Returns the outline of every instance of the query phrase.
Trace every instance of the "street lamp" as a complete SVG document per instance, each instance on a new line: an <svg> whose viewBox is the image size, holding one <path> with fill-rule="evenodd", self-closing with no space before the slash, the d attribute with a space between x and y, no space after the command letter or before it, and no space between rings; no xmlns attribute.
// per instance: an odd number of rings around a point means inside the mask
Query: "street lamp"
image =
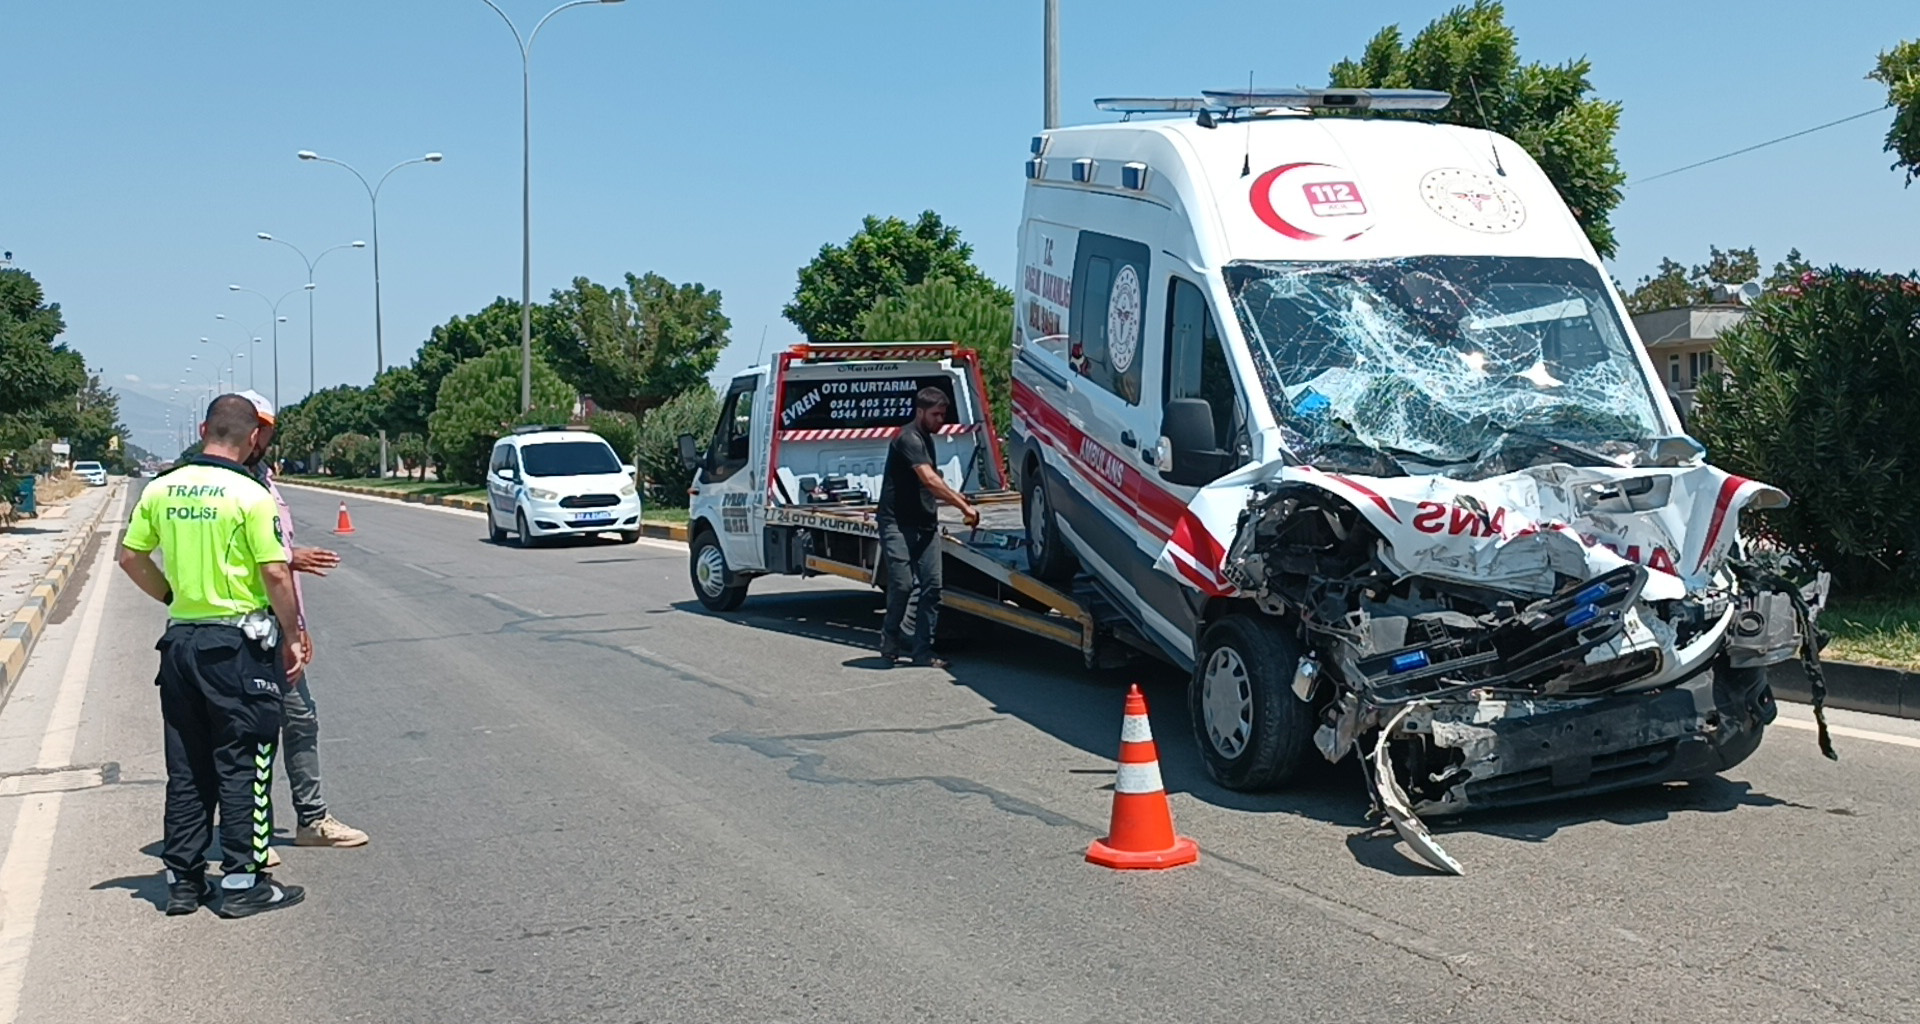
<svg viewBox="0 0 1920 1024"><path fill-rule="evenodd" d="M228 347L213 343L208 337L202 337L198 340L203 344L209 345L217 351L226 351L229 356L227 367L231 386L237 389L237 370L234 365L236 361L246 359L246 354L243 348ZM253 385L251 363L250 368L250 389Z"/></svg>
<svg viewBox="0 0 1920 1024"><path fill-rule="evenodd" d="M314 355L314 324L312 286L315 269L320 261L330 252L350 248L357 249L366 247L365 241L355 241L333 246L321 252L318 256L308 259L303 251L293 244L277 238L266 232L260 232L255 235L258 239L277 243L292 249L305 263L308 271L309 333L309 389L307 393L309 397L313 394L316 381Z"/></svg>
<svg viewBox="0 0 1920 1024"><path fill-rule="evenodd" d="M214 315L216 320L224 321L242 329L244 338L249 332L236 321L231 321L224 313ZM253 367L256 363L249 363L249 382L250 388L254 387L254 374ZM260 344L263 339L255 335L248 338L248 344L253 345Z"/></svg>
<svg viewBox="0 0 1920 1024"><path fill-rule="evenodd" d="M547 21L563 10L584 5L620 3L624 0L571 0L553 9L540 19L531 32L523 38L514 22L491 0L482 0L499 15L513 33L519 45L523 63L523 191L522 302L521 317L522 365L521 393L523 412L531 409L531 312L530 229L530 54L534 39Z"/></svg>
<svg viewBox="0 0 1920 1024"><path fill-rule="evenodd" d="M313 291L314 285L310 282L298 288L290 290L277 299L270 299L263 293L234 284L229 285L229 291L251 294L261 298L269 305L273 319L272 342L272 355L274 366L274 389L273 400L276 410L281 404L279 385L277 348L277 333L279 324L287 320L278 313L279 304L287 298L302 291Z"/></svg>
<svg viewBox="0 0 1920 1024"><path fill-rule="evenodd" d="M388 177L402 167L414 164L442 162L443 154L435 152L397 163L381 176L377 183L371 184L357 169L342 161L320 155L310 150L302 150L296 154L299 160L334 164L345 168L357 178L366 190L369 197L372 216L372 238L376 323L376 376L385 371L381 296L377 199ZM386 431L383 426L379 431L381 450L381 474L383 479L388 471L388 448Z"/></svg>

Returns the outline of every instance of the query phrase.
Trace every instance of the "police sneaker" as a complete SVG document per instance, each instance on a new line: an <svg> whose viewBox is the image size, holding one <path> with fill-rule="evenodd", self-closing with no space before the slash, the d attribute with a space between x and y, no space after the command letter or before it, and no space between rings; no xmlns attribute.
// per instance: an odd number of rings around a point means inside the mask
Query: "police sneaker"
<svg viewBox="0 0 1920 1024"><path fill-rule="evenodd" d="M315 822L298 826L295 839L295 846L355 847L367 844L370 838L366 832L351 827L330 814Z"/></svg>
<svg viewBox="0 0 1920 1024"><path fill-rule="evenodd" d="M304 899L305 892L302 887L277 883L267 873L259 873L251 886L244 888L229 888L222 884L219 901L214 907L216 914L225 919L238 919L295 905Z"/></svg>
<svg viewBox="0 0 1920 1024"><path fill-rule="evenodd" d="M168 897L165 907L166 916L183 916L196 912L201 905L212 902L215 896L214 889L205 878L170 881L168 885Z"/></svg>

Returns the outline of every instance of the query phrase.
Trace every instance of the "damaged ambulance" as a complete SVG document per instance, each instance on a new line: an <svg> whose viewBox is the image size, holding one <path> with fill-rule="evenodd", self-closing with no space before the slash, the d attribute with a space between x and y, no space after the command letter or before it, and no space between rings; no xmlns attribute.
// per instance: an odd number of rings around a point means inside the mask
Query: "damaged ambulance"
<svg viewBox="0 0 1920 1024"><path fill-rule="evenodd" d="M1076 587L1116 616L1130 640L1191 671L1190 710L1207 769L1221 785L1249 791L1281 785L1309 755L1364 758L1380 808L1436 867L1459 870L1414 818L1711 775L1749 757L1776 711L1764 667L1802 656L1819 695L1813 627L1825 579L1798 588L1742 545L1740 514L1786 503L1780 490L1715 469L1686 434L1591 244L1547 177L1519 144L1497 134L1399 115L1445 107L1447 95L1410 90L1234 90L1188 98L1098 100L1119 122L1050 130L1034 139L1026 174L1013 364L1015 421L1008 458L1020 481L1031 571Z"/></svg>

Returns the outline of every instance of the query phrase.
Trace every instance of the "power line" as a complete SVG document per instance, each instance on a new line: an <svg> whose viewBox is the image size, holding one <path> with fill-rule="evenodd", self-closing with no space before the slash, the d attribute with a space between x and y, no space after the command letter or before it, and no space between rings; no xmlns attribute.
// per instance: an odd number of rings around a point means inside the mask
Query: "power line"
<svg viewBox="0 0 1920 1024"><path fill-rule="evenodd" d="M1651 181L1717 162L1862 118L1884 111L1894 105L1890 103L1817 126L1799 131L1704 160L1641 178L1631 180L1626 187Z"/></svg>

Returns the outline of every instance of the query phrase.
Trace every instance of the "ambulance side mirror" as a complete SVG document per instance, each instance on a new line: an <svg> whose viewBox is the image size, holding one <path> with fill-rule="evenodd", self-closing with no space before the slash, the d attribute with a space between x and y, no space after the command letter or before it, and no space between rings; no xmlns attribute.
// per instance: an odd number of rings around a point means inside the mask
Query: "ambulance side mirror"
<svg viewBox="0 0 1920 1024"><path fill-rule="evenodd" d="M698 443L694 436L690 434L680 434L677 440L678 454L683 467L691 471L699 469L704 461L699 450Z"/></svg>
<svg viewBox="0 0 1920 1024"><path fill-rule="evenodd" d="M1182 398L1169 401L1164 409L1161 433L1164 440L1162 450L1169 453L1168 465L1160 467L1162 478L1182 486L1202 486L1215 480L1230 467L1230 454L1218 448L1212 411L1208 400L1197 398Z"/></svg>

